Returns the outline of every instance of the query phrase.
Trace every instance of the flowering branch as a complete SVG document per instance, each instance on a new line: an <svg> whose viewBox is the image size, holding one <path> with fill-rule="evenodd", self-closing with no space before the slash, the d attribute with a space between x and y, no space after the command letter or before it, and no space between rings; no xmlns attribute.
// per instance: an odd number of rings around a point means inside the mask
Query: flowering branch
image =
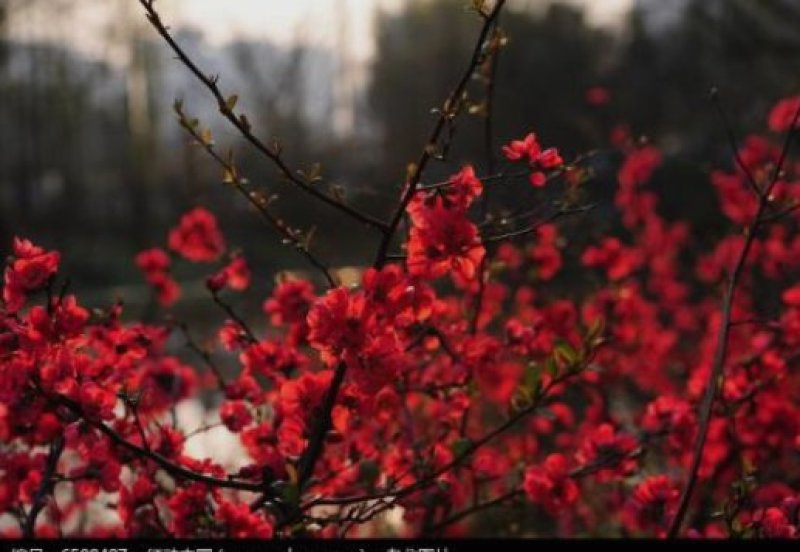
<svg viewBox="0 0 800 552"><path fill-rule="evenodd" d="M738 253L734 267L730 274L722 305L722 318L712 366L706 385L705 392L700 408L700 414L698 432L694 447L687 481L681 495L678 507L670 525L668 536L673 539L678 536L690 502L698 477L698 471L702 458L718 387L722 386L724 375L724 368L727 352L729 335L732 324L732 306L741 276L748 256L753 246L757 233L765 223L765 213L771 201L771 193L780 176L793 139L800 114L799 105L786 135L782 150L772 176L767 186L759 192L757 209L751 224L745 230L745 240Z"/></svg>
<svg viewBox="0 0 800 552"><path fill-rule="evenodd" d="M447 99L439 112L439 116L417 162L413 167L400 202L379 245L373 266L380 269L386 262L390 244L408 206L418 190L419 184L425 169L436 152L438 141L448 122L452 120L459 112L462 101L462 96L471 77L485 56L484 47L487 38L505 4L505 0L497 0L494 6L488 14L482 14L484 22L475 44L471 58L459 81Z"/></svg>
<svg viewBox="0 0 800 552"><path fill-rule="evenodd" d="M56 472L57 466L65 446L65 441L63 436L58 436L51 445L46 459L44 472L42 476L42 480L34 498L33 504L26 518L22 528L24 538L33 538L35 535L35 529L36 519L45 505L47 498L53 491L56 481L54 477Z"/></svg>
<svg viewBox="0 0 800 552"><path fill-rule="evenodd" d="M399 489L379 492L366 495L338 498L321 498L313 500L300 509L304 511L312 507L322 505L345 505L362 502L391 498L395 500L433 485L438 477L459 466L481 448L514 427L517 423L539 410L545 404L549 394L553 389L580 374L584 368L590 364L594 356L592 351L580 365L552 379L539 389L531 400L531 404L519 410L502 423L478 438L470 441L458 455L449 462L433 471L425 478Z"/></svg>
<svg viewBox="0 0 800 552"><path fill-rule="evenodd" d="M86 415L80 405L63 396L48 396L49 399L64 406L90 426L95 428L105 435L116 445L126 449L141 458L149 459L173 477L203 483L220 488L226 488L254 492L258 492L264 489L263 484L246 482L234 479L222 479L195 472L171 461L159 453L131 442L102 422Z"/></svg>

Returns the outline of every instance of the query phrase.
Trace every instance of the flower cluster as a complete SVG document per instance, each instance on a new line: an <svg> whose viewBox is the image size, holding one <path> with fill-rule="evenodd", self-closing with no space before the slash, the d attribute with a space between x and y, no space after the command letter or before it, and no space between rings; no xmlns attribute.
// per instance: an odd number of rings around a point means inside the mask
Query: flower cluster
<svg viewBox="0 0 800 552"><path fill-rule="evenodd" d="M508 160L512 161L527 162L532 171L529 178L531 184L535 187L541 187L545 185L547 181L546 171L552 170L561 167L564 162L557 149L553 148L542 149L535 134L530 133L521 140L515 140L503 147L503 153Z"/></svg>
<svg viewBox="0 0 800 552"><path fill-rule="evenodd" d="M198 207L183 215L178 226L169 231L168 242L170 249L188 260L196 262L210 262L218 259L225 249L224 239L218 228L216 220L212 213L203 208Z"/></svg>
<svg viewBox="0 0 800 552"><path fill-rule="evenodd" d="M463 286L475 280L485 254L485 249L481 242L477 226L468 217L468 208L482 192L482 183L476 178L473 167L467 166L449 180L450 185L445 188L417 194L407 208L412 224L407 243L407 267L411 275L424 278L437 278L450 273L457 284Z"/></svg>
<svg viewBox="0 0 800 552"><path fill-rule="evenodd" d="M310 278L282 276L261 299L243 251L230 252L215 216L203 208L192 209L167 236L166 245L141 252L135 260L165 310L179 299L180 262L204 263L209 306L221 317L202 342L172 312L152 324L125 320L121 304L87 308L69 290L56 252L17 238L5 268L0 315L0 512L7 516L3 536L35 535L237 537L382 535L389 522L397 535L463 535L470 531L474 514L505 505L526 510L524 535L743 536L786 538L800 534L800 375L800 246L796 203L800 166L769 137L749 137L737 154L742 164L710 176L722 213L738 231L710 246L692 241L689 223L664 217L650 179L666 161L658 147L615 137L622 157L613 207L619 212L621 231L597 233L587 242L573 241L562 204L555 216L507 218L518 227L494 235L493 219L477 220L485 186L514 184L479 178L468 165L441 184L407 187L397 218L408 217L402 252L365 268L352 286L341 285L328 273L329 290ZM502 148L508 161L526 163L535 187L547 182L547 171L571 172L555 149L542 150L533 133ZM235 462L196 453L191 439L213 427L242 448ZM208 427L188 428L174 423L180 403L201 396L215 403L215 420ZM795 98L776 105L768 121L772 130L793 131ZM263 305L254 321L239 311L243 305Z"/></svg>

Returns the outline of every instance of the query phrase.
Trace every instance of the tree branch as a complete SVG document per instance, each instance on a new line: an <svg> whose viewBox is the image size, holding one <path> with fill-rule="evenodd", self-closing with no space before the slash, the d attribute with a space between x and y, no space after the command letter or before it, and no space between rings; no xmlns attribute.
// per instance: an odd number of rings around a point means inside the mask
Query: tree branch
<svg viewBox="0 0 800 552"><path fill-rule="evenodd" d="M111 440L114 444L126 449L141 458L151 460L169 474L178 479L184 479L207 484L212 486L254 492L262 491L264 487L262 483L253 483L232 479L221 479L193 471L173 462L155 451L149 450L127 440L113 429L101 421L93 419L85 414L79 404L63 396L54 396L44 395L49 399L56 403L64 406L89 425L99 430Z"/></svg>
<svg viewBox="0 0 800 552"><path fill-rule="evenodd" d="M63 435L58 435L52 443L47 457L44 471L41 482L35 496L29 513L25 519L23 526L23 537L32 539L35 535L35 524L38 516L45 505L47 496L52 493L56 482L55 476L57 465L65 446L65 440Z"/></svg>
<svg viewBox="0 0 800 552"><path fill-rule="evenodd" d="M488 15L484 14L484 23L476 41L470 61L456 86L448 97L440 111L439 116L407 183L405 191L397 208L379 245L375 260L373 264L374 268L382 268L386 261L389 248L407 207L416 193L423 173L435 152L437 144L447 124L457 113L461 102L461 98L471 77L482 59L484 46L488 35L505 4L505 0L498 0Z"/></svg>
<svg viewBox="0 0 800 552"><path fill-rule="evenodd" d="M260 195L246 189L242 178L232 160L227 160L220 156L214 148L212 143L201 135L196 126L189 121L183 111L180 103L176 102L174 109L178 117L180 125L192 138L200 146L222 167L229 183L255 208L265 221L277 231L280 236L289 243L294 244L295 248L306 258L308 262L322 274L330 288L336 287L336 283L327 265L323 262L310 251L310 245L301 241L295 232L269 210L267 203Z"/></svg>
<svg viewBox="0 0 800 552"><path fill-rule="evenodd" d="M171 48L181 63L187 67L190 71L208 90L217 102L220 113L230 122L251 145L273 163L281 175L301 190L324 203L343 212L355 220L377 229L384 233L387 228L385 223L367 214L363 213L332 197L306 182L290 169L281 156L279 148L272 148L268 146L252 133L250 125L246 118L242 115L238 115L234 112L232 97L226 98L220 90L217 77L209 77L199 68L174 39L154 8L155 0L139 0L145 11L148 19L151 24Z"/></svg>
<svg viewBox="0 0 800 552"><path fill-rule="evenodd" d="M727 343L732 323L731 316L733 303L740 278L749 253L752 248L757 232L765 222L765 212L769 205L769 197L781 173L793 139L800 114L800 108L798 108L786 137L779 159L769 184L759 194L758 208L751 224L745 230L746 236L745 241L741 248L734 267L730 275L722 306L722 318L711 372L706 383L706 389L700 408L698 432L693 451L689 474L686 485L681 495L678 507L669 527L668 538L674 538L678 536L697 482L698 473L712 416L713 407L718 387L722 386L724 375L724 366L727 353Z"/></svg>

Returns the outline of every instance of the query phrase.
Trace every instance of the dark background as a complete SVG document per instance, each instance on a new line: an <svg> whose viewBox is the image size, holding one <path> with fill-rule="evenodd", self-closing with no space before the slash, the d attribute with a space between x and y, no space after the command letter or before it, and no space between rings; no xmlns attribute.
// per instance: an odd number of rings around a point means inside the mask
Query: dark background
<svg viewBox="0 0 800 552"><path fill-rule="evenodd" d="M142 248L164 243L167 230L190 205L206 205L217 214L229 242L242 248L256 269L255 297L263 297L277 269L306 269L305 263L274 236L234 193L220 185L220 171L180 133L171 110L176 78L185 94L186 111L200 115L223 147L233 147L249 180L281 196L274 208L299 227L317 226L315 246L334 265L368 264L375 243L367 231L283 184L271 168L222 124L205 96L152 31L135 38L131 73L80 55L66 44L20 43L6 38L17 20L19 3L2 1L0 13L0 251L7 251L13 235L25 236L64 253L64 270L89 306L105 304L120 294L135 308L143 307L149 296L132 258ZM579 9L557 4L543 10L514 10L514 0L501 20L509 39L498 66L492 139L496 151L503 142L535 130L545 145L557 145L568 159L587 150L608 148L608 133L615 124L627 123L634 134L648 136L664 149L668 161L654 180L665 216L688 218L701 241L725 232L706 176L711 166L728 163L729 147L708 98L709 88L716 86L738 134L763 128L766 113L775 100L800 89L800 2L789 0L727 0L639 1L617 29L593 28ZM178 40L203 64L220 73L224 89L240 93L240 104L262 137L279 137L293 166L307 168L320 161L325 186L342 185L349 200L376 215L386 216L397 197L407 164L417 157L433 120L431 109L441 103L468 59L480 22L464 9L465 0L411 0L399 14L380 16L376 61L369 67L369 86L357 98L354 132L344 137L308 115L309 89L329 87L330 53L306 46L285 50L268 43L241 42L214 49L192 30L176 29ZM486 170L484 122L480 115L460 119L448 160L432 166L425 179L432 182L458 169L465 160L475 160L480 173ZM599 156L588 194L600 203L579 231L590 239L613 223L614 155ZM178 267L188 305L203 298L202 267ZM584 101L587 88L605 86L612 95L608 105L593 106ZM512 186L497 195L496 206L514 205L523 191ZM479 82L470 87L477 100L484 92ZM260 303L243 300L254 312Z"/></svg>

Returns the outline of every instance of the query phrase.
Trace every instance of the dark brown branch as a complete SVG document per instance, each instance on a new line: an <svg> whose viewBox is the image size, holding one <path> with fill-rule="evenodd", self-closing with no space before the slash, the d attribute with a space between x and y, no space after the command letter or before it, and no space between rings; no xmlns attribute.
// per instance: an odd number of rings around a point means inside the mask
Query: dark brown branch
<svg viewBox="0 0 800 552"><path fill-rule="evenodd" d="M189 331L188 327L185 323L181 322L177 324L186 341L186 345L199 357L200 357L212 373L217 381L218 387L221 391L225 391L226 383L218 366L213 361L209 352L200 347L194 340Z"/></svg>
<svg viewBox="0 0 800 552"><path fill-rule="evenodd" d="M438 118L423 150L409 178L400 203L395 211L379 245L375 260L373 264L374 268L381 268L386 262L389 248L407 207L417 192L422 175L435 153L440 138L449 121L455 116L459 109L462 96L470 79L483 57L484 46L488 35L505 4L505 0L497 0L494 6L488 15L484 14L484 22L476 42L469 62L459 81L441 108Z"/></svg>
<svg viewBox="0 0 800 552"><path fill-rule="evenodd" d="M128 441L105 424L84 418L88 423L102 432L115 444L131 451L142 457L152 461L173 477L203 483L215 487L257 492L263 489L263 484L253 483L232 479L222 479L195 472L174 463L158 453L148 450Z"/></svg>
<svg viewBox="0 0 800 552"><path fill-rule="evenodd" d="M49 399L66 407L90 426L96 428L110 439L116 445L128 450L140 458L152 461L170 475L178 479L183 479L207 484L211 486L255 492L263 491L263 484L253 483L232 479L221 479L192 471L173 462L155 451L149 450L129 441L101 421L92 418L86 415L78 404L64 396L48 396Z"/></svg>
<svg viewBox="0 0 800 552"><path fill-rule="evenodd" d="M200 146L222 167L230 184L256 209L266 223L275 229L282 238L295 246L298 251L305 257L307 261L323 275L329 287L334 288L336 284L327 265L311 252L309 244L305 243L280 219L274 215L269 209L266 201L261 199L261 196L250 191L244 186L244 180L240 177L236 166L230 161L225 159L217 153L212 144L199 133L197 126L187 119L180 103L176 102L174 109L179 119L180 125L194 140Z"/></svg>
<svg viewBox="0 0 800 552"><path fill-rule="evenodd" d="M245 335L248 341L252 344L258 343L258 340L254 333L247 324L235 311L232 306L223 300L222 300L217 291L211 291L213 301L224 310L229 317L236 322L236 323Z"/></svg>
<svg viewBox="0 0 800 552"><path fill-rule="evenodd" d="M759 196L758 208L751 224L745 230L746 237L730 276L722 304L722 319L711 371L707 380L705 393L701 404L698 431L687 481L680 498L679 504L668 532L668 538L674 538L678 536L697 482L699 468L712 416L713 407L718 387L721 387L724 376L724 365L727 353L727 344L731 326L731 319L733 303L739 282L748 256L758 231L765 222L765 212L769 204L769 197L781 173L793 139L800 114L800 108L798 108L784 142L781 153L770 182Z"/></svg>
<svg viewBox="0 0 800 552"><path fill-rule="evenodd" d="M778 221L782 219L786 216L800 209L800 203L797 203L777 212L773 214L768 216L762 217L762 222L766 224L767 223Z"/></svg>
<svg viewBox="0 0 800 552"><path fill-rule="evenodd" d="M340 362L335 369L333 379L320 405L315 414L315 418L308 444L299 462L298 479L298 485L301 492L313 475L316 464L324 451L325 439L332 424L332 411L337 399L339 391L343 383L347 367L346 363ZM268 502L269 494L264 494L251 504L251 510L255 511ZM298 512L289 512L289 519L293 518Z"/></svg>
<svg viewBox="0 0 800 552"><path fill-rule="evenodd" d="M315 426L307 448L300 462L299 483L301 488L306 484L313 474L314 468L324 449L324 443L326 435L332 425L331 414L346 373L347 366L345 362L340 362L336 367L333 378L317 414Z"/></svg>
<svg viewBox="0 0 800 552"><path fill-rule="evenodd" d="M451 515L447 518L434 525L431 530L434 534L440 532L445 528L464 519L476 513L501 505L505 502L520 497L524 494L522 490L514 489L485 502L475 504Z"/></svg>
<svg viewBox="0 0 800 552"><path fill-rule="evenodd" d="M231 99L224 96L217 83L219 78L209 76L197 66L174 39L162 21L154 6L156 0L139 0L145 11L150 23L170 47L180 61L208 90L217 102L220 113L230 122L249 143L275 165L281 175L294 185L304 192L360 222L377 229L385 234L387 227L385 223L346 204L323 192L298 176L286 163L281 156L280 148L272 148L268 146L252 133L249 122L244 116L236 114L233 108Z"/></svg>
<svg viewBox="0 0 800 552"><path fill-rule="evenodd" d="M41 482L34 498L30 511L25 519L22 532L24 538L33 538L35 535L35 526L38 516L45 505L47 498L53 491L56 481L55 477L57 465L65 446L65 441L63 435L59 435L52 443L47 457L44 471Z"/></svg>
<svg viewBox="0 0 800 552"><path fill-rule="evenodd" d="M391 498L397 499L430 486L441 475L460 465L475 452L513 427L520 421L536 411L544 405L549 392L555 387L563 383L580 372L580 370L575 370L553 379L543 388L539 392L536 398L530 406L520 410L508 418L501 424L470 443L461 453L448 463L435 470L425 478L400 489L383 491L367 495L326 499L322 498L312 501L303 507L304 510L318 505L346 505L361 502ZM590 362L591 357L585 361Z"/></svg>
<svg viewBox="0 0 800 552"><path fill-rule="evenodd" d="M725 131L729 144L734 156L735 161L744 174L747 182L750 188L754 193L756 197L760 197L762 192L751 171L744 162L739 151L738 142L735 133L728 117L721 104L718 91L715 87L711 92L711 99Z"/></svg>

